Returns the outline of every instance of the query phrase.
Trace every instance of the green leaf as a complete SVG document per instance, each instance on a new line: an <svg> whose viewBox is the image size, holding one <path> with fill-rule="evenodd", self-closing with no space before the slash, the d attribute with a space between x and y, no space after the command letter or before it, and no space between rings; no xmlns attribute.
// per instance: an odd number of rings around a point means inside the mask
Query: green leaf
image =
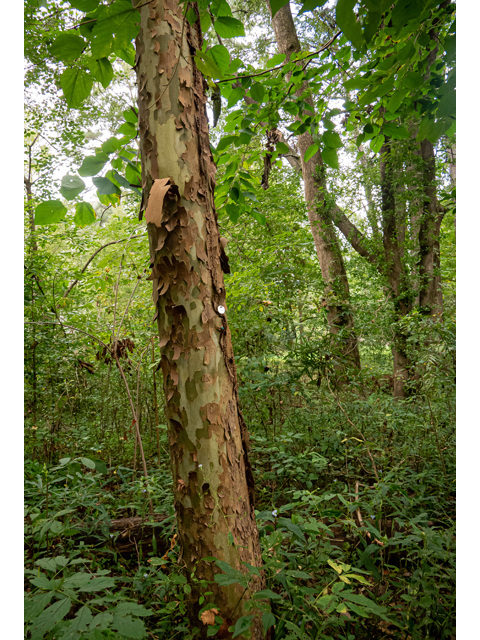
<svg viewBox="0 0 480 640"><path fill-rule="evenodd" d="M95 212L91 204L85 202L81 202L76 204L76 213L74 217L74 221L77 227L84 227L94 222L96 218ZM82 462L87 459L82 458ZM95 466L93 463L93 469Z"/></svg>
<svg viewBox="0 0 480 640"><path fill-rule="evenodd" d="M230 63L230 55L226 47L222 45L218 44L208 50L207 54L208 53L214 61L219 69L224 73L228 70Z"/></svg>
<svg viewBox="0 0 480 640"><path fill-rule="evenodd" d="M438 103L438 108L436 114L437 118L450 117L455 117L456 113L456 91L450 91L441 97Z"/></svg>
<svg viewBox="0 0 480 640"><path fill-rule="evenodd" d="M69 0L70 5L74 8L79 10L85 12L93 11L99 5L99 0Z"/></svg>
<svg viewBox="0 0 480 640"><path fill-rule="evenodd" d="M325 164L335 169L339 169L339 165L338 158L336 150L330 147L325 146L321 151L322 158Z"/></svg>
<svg viewBox="0 0 480 640"><path fill-rule="evenodd" d="M228 100L227 108L229 109L234 106L237 102L243 98L245 93L245 89L242 87L236 87L230 94Z"/></svg>
<svg viewBox="0 0 480 640"><path fill-rule="evenodd" d="M319 145L315 143L311 145L310 145L308 149L306 150L304 158L304 163L307 163L319 150Z"/></svg>
<svg viewBox="0 0 480 640"><path fill-rule="evenodd" d="M93 59L94 58L90 59L88 65L90 69L95 80L99 81L102 84L103 88L107 88L112 80L114 75L113 67L107 57L104 57L97 60Z"/></svg>
<svg viewBox="0 0 480 640"><path fill-rule="evenodd" d="M271 15L272 19L281 8L289 3L289 0L270 0Z"/></svg>
<svg viewBox="0 0 480 640"><path fill-rule="evenodd" d="M130 614L137 616L144 617L151 616L154 612L134 602L122 602L118 604L114 611L114 615L124 616Z"/></svg>
<svg viewBox="0 0 480 640"><path fill-rule="evenodd" d="M381 149L385 141L385 136L381 134L372 139L370 143L370 148L374 153L378 153Z"/></svg>
<svg viewBox="0 0 480 640"><path fill-rule="evenodd" d="M93 176L97 174L101 171L108 160L108 156L104 153L100 153L94 156L89 156L85 157L79 170L79 174L84 177Z"/></svg>
<svg viewBox="0 0 480 640"><path fill-rule="evenodd" d="M251 615L247 616L243 616L238 619L235 625L234 630L232 637L233 638L237 637L242 634L249 629L255 616Z"/></svg>
<svg viewBox="0 0 480 640"><path fill-rule="evenodd" d="M387 110L392 113L395 113L404 100L409 91L405 88L401 88L403 89L396 90L393 95L389 100L386 106Z"/></svg>
<svg viewBox="0 0 480 640"><path fill-rule="evenodd" d="M88 625L92 622L93 618L92 614L88 606L84 605L78 612L76 616L72 622L68 630L68 633L79 631L85 631L88 627ZM61 637L60 640L64 640Z"/></svg>
<svg viewBox="0 0 480 640"><path fill-rule="evenodd" d="M33 596L27 597L25 599L24 610L24 614L25 622L29 622L38 616L45 608L50 602L54 594L53 590L48 592L39 594L38 593Z"/></svg>
<svg viewBox="0 0 480 640"><path fill-rule="evenodd" d="M78 591L85 592L89 593L111 588L115 585L115 579L108 577L98 577L91 580L84 586Z"/></svg>
<svg viewBox="0 0 480 640"><path fill-rule="evenodd" d="M416 0L398 0L395 4L392 14L392 23L398 33L401 29L404 26L411 20L420 15L425 4Z"/></svg>
<svg viewBox="0 0 480 640"><path fill-rule="evenodd" d="M117 631L124 637L138 639L144 638L147 634L143 621L138 619L134 619L130 616L121 616L114 612L112 628Z"/></svg>
<svg viewBox="0 0 480 640"><path fill-rule="evenodd" d="M238 141L239 137L236 135L232 135L230 136L224 136L219 142L217 146L216 151L217 153L229 147L234 141Z"/></svg>
<svg viewBox="0 0 480 640"><path fill-rule="evenodd" d="M43 611L38 617L33 620L31 628L31 640L42 640L45 634L49 631L70 611L71 605L71 601L68 597L58 601Z"/></svg>
<svg viewBox="0 0 480 640"><path fill-rule="evenodd" d="M122 48L127 47L138 34L140 17L138 11L134 9L130 0L118 0L110 5L102 7L92 32L93 37L97 44L97 53L101 50L102 46L107 47L115 34L115 48ZM95 57L103 57L109 53L104 53L100 56L96 55ZM92 41L92 53L94 49Z"/></svg>
<svg viewBox="0 0 480 640"><path fill-rule="evenodd" d="M35 210L35 225L52 224L57 223L64 219L67 212L67 209L60 200L52 200L43 202L38 205Z"/></svg>
<svg viewBox="0 0 480 640"><path fill-rule="evenodd" d="M382 131L383 130L384 135L388 136L394 139L407 139L411 136L405 126L398 126L392 122L388 122L383 125Z"/></svg>
<svg viewBox="0 0 480 640"><path fill-rule="evenodd" d="M120 149L121 145L122 146L119 139L115 137L110 137L112 138L107 139L101 146L102 151L106 154L110 154Z"/></svg>
<svg viewBox="0 0 480 640"><path fill-rule="evenodd" d="M214 16L231 16L232 14L231 8L226 0L212 0L211 5L211 11Z"/></svg>
<svg viewBox="0 0 480 640"><path fill-rule="evenodd" d="M273 625L274 625L276 620L274 615L270 612L269 612L262 614L262 621L265 634L269 628Z"/></svg>
<svg viewBox="0 0 480 640"><path fill-rule="evenodd" d="M75 199L85 188L85 184L81 178L77 176L67 175L62 178L60 192L65 199L69 201Z"/></svg>
<svg viewBox="0 0 480 640"><path fill-rule="evenodd" d="M290 148L286 144L282 142L278 142L276 146L276 149L277 153L281 154L285 154L290 153Z"/></svg>
<svg viewBox="0 0 480 640"><path fill-rule="evenodd" d="M282 599L282 596L268 589L260 591L254 593L254 598L257 599Z"/></svg>
<svg viewBox="0 0 480 640"><path fill-rule="evenodd" d="M284 62L286 58L286 54L276 54L266 62L268 63L266 64L267 68L271 68L276 66Z"/></svg>
<svg viewBox="0 0 480 640"><path fill-rule="evenodd" d="M116 133L119 133L124 135L131 139L135 137L137 134L137 130L135 125L129 122L125 122L117 129Z"/></svg>
<svg viewBox="0 0 480 640"><path fill-rule="evenodd" d="M305 541L305 537L303 533L299 527L288 519L286 518L280 517L276 520L279 524L285 527L300 539L300 540Z"/></svg>
<svg viewBox="0 0 480 640"><path fill-rule="evenodd" d="M362 595L354 594L348 591L342 591L342 598L365 607L378 614L384 614L387 610L386 608L378 605L376 603Z"/></svg>
<svg viewBox="0 0 480 640"><path fill-rule="evenodd" d="M66 69L62 74L60 78L60 85L63 91L67 104L69 108L79 108L90 94L93 86L93 77L82 69Z"/></svg>
<svg viewBox="0 0 480 640"><path fill-rule="evenodd" d="M257 102L261 104L263 102L265 93L265 89L261 83L257 82L255 82L250 88L249 93L252 98Z"/></svg>
<svg viewBox="0 0 480 640"><path fill-rule="evenodd" d="M99 194L102 195L120 194L121 192L119 188L111 182L108 178L104 177L94 177L93 182L97 189Z"/></svg>
<svg viewBox="0 0 480 640"><path fill-rule="evenodd" d="M122 48L115 48L114 51L119 58L123 60L131 67L133 67L135 63L135 49L132 43L128 43L127 45Z"/></svg>
<svg viewBox="0 0 480 640"><path fill-rule="evenodd" d="M266 223L266 219L265 215L259 212L254 209L252 209L247 212L260 224L265 225Z"/></svg>
<svg viewBox="0 0 480 640"><path fill-rule="evenodd" d="M202 33L204 33L205 34L211 25L212 24L212 20L210 14L205 10L200 9L200 22Z"/></svg>
<svg viewBox="0 0 480 640"><path fill-rule="evenodd" d="M306 0L303 4L303 5L301 9L298 13L298 15L301 15L309 11L312 11L317 8L320 8L326 4L327 0Z"/></svg>
<svg viewBox="0 0 480 640"><path fill-rule="evenodd" d="M237 19L232 17L222 16L218 16L214 23L214 27L219 36L225 38L232 38L241 36L245 36L244 25Z"/></svg>
<svg viewBox="0 0 480 640"><path fill-rule="evenodd" d="M223 77L223 73L215 61L214 58L209 55L209 52L205 52L197 51L195 57L195 62L198 68L204 76L219 79Z"/></svg>
<svg viewBox="0 0 480 640"><path fill-rule="evenodd" d="M93 470L94 468L95 470L95 463L90 459L83 457L81 459L82 464L83 464L87 467Z"/></svg>
<svg viewBox="0 0 480 640"><path fill-rule="evenodd" d="M37 561L36 562L37 565L44 569L51 571L56 571L56 564L54 559L52 558L44 558Z"/></svg>
<svg viewBox="0 0 480 640"><path fill-rule="evenodd" d="M356 3L356 0L338 0L336 7L336 20L338 27L342 30L344 34L352 43L356 49L360 49L365 45L365 41L362 32L360 24L356 20L356 15L353 9Z"/></svg>
<svg viewBox="0 0 480 640"><path fill-rule="evenodd" d="M80 56L87 45L87 43L83 38L72 32L65 32L57 36L50 47L51 54L62 61L71 61L75 60Z"/></svg>
<svg viewBox="0 0 480 640"><path fill-rule="evenodd" d="M72 575L65 579L63 586L65 589L69 589L73 588L75 589L83 587L88 584L91 578L90 574L83 572L79 572Z"/></svg>
<svg viewBox="0 0 480 640"><path fill-rule="evenodd" d="M340 136L337 132L331 131L325 131L322 136L322 140L326 146L333 148L339 148L343 146Z"/></svg>
<svg viewBox="0 0 480 640"><path fill-rule="evenodd" d="M236 223L242 212L238 206L232 203L228 203L225 208L227 213L227 214L232 222Z"/></svg>

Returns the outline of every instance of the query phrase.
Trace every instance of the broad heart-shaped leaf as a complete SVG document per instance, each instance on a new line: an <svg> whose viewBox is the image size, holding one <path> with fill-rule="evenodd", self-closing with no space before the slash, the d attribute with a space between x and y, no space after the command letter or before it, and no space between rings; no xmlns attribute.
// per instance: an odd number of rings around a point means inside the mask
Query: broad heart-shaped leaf
<svg viewBox="0 0 480 640"><path fill-rule="evenodd" d="M108 178L104 177L93 177L93 182L97 189L99 194L102 195L120 194L121 192L119 188L111 182Z"/></svg>
<svg viewBox="0 0 480 640"><path fill-rule="evenodd" d="M270 0L270 2L271 14L272 20L275 15L281 8L289 3L289 0Z"/></svg>
<svg viewBox="0 0 480 640"><path fill-rule="evenodd" d="M147 634L143 621L139 619L134 619L128 615L125 616L117 615L115 611L112 626L113 629L117 631L123 636L130 638L139 639L144 638Z"/></svg>
<svg viewBox="0 0 480 640"><path fill-rule="evenodd" d="M40 225L57 223L64 219L67 212L67 209L60 200L51 200L49 201L43 202L38 205L35 210L35 224Z"/></svg>
<svg viewBox="0 0 480 640"><path fill-rule="evenodd" d="M197 67L204 76L219 79L223 77L223 73L213 58L208 52L202 53L201 51L197 51L195 58L195 62Z"/></svg>
<svg viewBox="0 0 480 640"><path fill-rule="evenodd" d="M310 145L306 152L305 153L304 159L304 163L306 163L318 152L319 148L318 144L314 143L315 144Z"/></svg>
<svg viewBox="0 0 480 640"><path fill-rule="evenodd" d="M113 67L107 57L104 57L96 60L92 58L89 62L88 66L94 78L101 83L104 88L107 88L112 80L114 75Z"/></svg>
<svg viewBox="0 0 480 640"><path fill-rule="evenodd" d="M90 94L93 86L93 77L84 70L82 69L66 69L62 74L60 78L60 85L63 91L67 104L69 108L78 108Z"/></svg>
<svg viewBox="0 0 480 640"><path fill-rule="evenodd" d="M249 629L255 616L251 615L243 616L238 619L235 625L233 634L231 638L235 638L239 636Z"/></svg>
<svg viewBox="0 0 480 640"><path fill-rule="evenodd" d="M101 9L94 27L92 30L92 36L97 42L100 51L102 42L105 46L115 35L115 48L127 47L138 34L139 27L140 15L129 0L117 0L117 1Z"/></svg>
<svg viewBox="0 0 480 640"><path fill-rule="evenodd" d="M249 92L251 97L258 103L262 103L264 98L265 93L265 89L263 85L259 82L255 82L250 88Z"/></svg>
<svg viewBox="0 0 480 640"><path fill-rule="evenodd" d="M127 45L119 49L114 46L114 51L119 58L123 60L129 65L133 67L135 63L135 49L132 43L128 43Z"/></svg>
<svg viewBox="0 0 480 640"><path fill-rule="evenodd" d="M308 11L312 11L317 8L321 8L322 6L326 4L327 0L306 0L298 14L299 15L306 13Z"/></svg>
<svg viewBox="0 0 480 640"><path fill-rule="evenodd" d="M262 615L262 619L264 630L265 634L269 628L273 625L275 624L275 617L271 612L267 612Z"/></svg>
<svg viewBox="0 0 480 640"><path fill-rule="evenodd" d="M322 140L326 146L333 148L338 148L342 147L342 142L340 137L338 133L333 131L326 131L322 136Z"/></svg>
<svg viewBox="0 0 480 640"><path fill-rule="evenodd" d="M232 16L232 12L230 6L226 0L212 0L211 5L211 11L214 16ZM198 4L202 4L201 2Z"/></svg>
<svg viewBox="0 0 480 640"><path fill-rule="evenodd" d="M86 185L82 179L77 176L67 175L62 178L60 192L65 199L69 201L74 199L84 190Z"/></svg>
<svg viewBox="0 0 480 640"><path fill-rule="evenodd" d="M412 19L420 15L424 7L429 2L419 2L416 0L398 0L395 4L392 14L392 23L398 33L404 25L405 25Z"/></svg>
<svg viewBox="0 0 480 640"><path fill-rule="evenodd" d="M282 142L278 142L276 146L276 151L281 154L286 154L290 152L289 146Z"/></svg>
<svg viewBox="0 0 480 640"><path fill-rule="evenodd" d="M338 158L336 150L330 147L325 146L321 151L322 158L324 163L335 169L339 169L339 165Z"/></svg>
<svg viewBox="0 0 480 640"><path fill-rule="evenodd" d="M230 55L227 49L222 45L218 44L210 48L207 52L214 61L219 69L224 73L228 70L230 63Z"/></svg>
<svg viewBox="0 0 480 640"><path fill-rule="evenodd" d="M241 36L245 36L244 26L240 21L235 18L226 16L217 17L214 23L214 27L216 31L220 37L228 38L232 38Z"/></svg>
<svg viewBox="0 0 480 640"><path fill-rule="evenodd" d="M100 153L95 156L89 156L85 157L79 170L79 174L84 177L93 176L97 174L101 171L108 160L108 155L104 153Z"/></svg>
<svg viewBox="0 0 480 640"><path fill-rule="evenodd" d="M69 0L70 5L74 8L79 10L85 12L93 11L98 5L100 0Z"/></svg>
<svg viewBox="0 0 480 640"><path fill-rule="evenodd" d="M32 640L42 640L45 634L49 631L70 611L71 605L71 601L69 598L65 598L56 602L41 613L38 617L33 620L31 629L32 635Z"/></svg>
<svg viewBox="0 0 480 640"><path fill-rule="evenodd" d="M96 218L95 212L92 206L89 203L81 202L76 204L76 214L74 218L74 223L79 227L84 227L94 222Z"/></svg>
<svg viewBox="0 0 480 640"><path fill-rule="evenodd" d="M65 32L58 35L50 47L50 53L61 61L72 61L78 58L82 53L87 44L85 40L73 32Z"/></svg>
<svg viewBox="0 0 480 640"><path fill-rule="evenodd" d="M361 49L365 43L360 24L356 20L356 15L353 10L357 0L338 0L336 8L336 20L338 27L342 30L344 34L352 43L356 49Z"/></svg>
<svg viewBox="0 0 480 640"><path fill-rule="evenodd" d="M232 222L236 223L242 212L242 211L236 204L230 203L225 206L227 214Z"/></svg>
<svg viewBox="0 0 480 640"><path fill-rule="evenodd" d="M229 109L235 105L238 101L242 99L245 93L245 89L242 87L236 87L230 94L228 98L227 108Z"/></svg>

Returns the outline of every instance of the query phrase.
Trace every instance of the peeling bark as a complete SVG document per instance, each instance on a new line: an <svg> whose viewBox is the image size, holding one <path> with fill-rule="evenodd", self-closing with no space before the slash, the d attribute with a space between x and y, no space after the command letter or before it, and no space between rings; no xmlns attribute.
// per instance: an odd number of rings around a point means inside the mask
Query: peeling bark
<svg viewBox="0 0 480 640"><path fill-rule="evenodd" d="M154 0L140 9L141 25L137 43L137 70L140 138L142 163L143 208L147 208L148 229L156 319L158 324L177 520L182 549L181 558L190 576L194 573L189 611L192 627L197 627L199 638L206 637L206 627L199 619L198 590L195 580L213 581L208 590L215 593L206 600L214 603L223 619L232 624L246 612L245 601L248 596L238 584L222 587L213 582L217 566L201 559L211 555L241 570L245 570L241 560L258 567L262 562L254 511L254 482L248 455L248 433L238 405L238 386L230 332L226 315L225 289L221 267L221 245L214 203L215 168L210 150L204 80L194 63L193 55L203 42L198 20L192 27L184 18L177 0ZM261 622L256 618L251 628L253 638L264 637ZM251 589L263 588L259 579ZM229 533L233 536L234 546L229 543ZM198 12L196 3L189 4Z"/></svg>
<svg viewBox="0 0 480 640"><path fill-rule="evenodd" d="M305 152L314 142L310 133L306 132L296 137L300 154L304 184L304 190L310 224L323 279L326 286L325 296L328 322L331 333L336 335L340 333L344 334L342 352L351 365L360 368L360 358L353 317L350 305L350 293L346 271L337 236L331 220L333 214L338 216L338 211L330 212L326 199L326 182L324 176L324 167L321 153L317 152L308 162L304 162ZM272 23L279 52L287 55L287 59L295 52L301 51L289 3L288 3L275 14ZM305 81L294 95L301 96L309 89ZM314 113L314 101L308 93L304 99ZM271 13L270 2L268 4Z"/></svg>

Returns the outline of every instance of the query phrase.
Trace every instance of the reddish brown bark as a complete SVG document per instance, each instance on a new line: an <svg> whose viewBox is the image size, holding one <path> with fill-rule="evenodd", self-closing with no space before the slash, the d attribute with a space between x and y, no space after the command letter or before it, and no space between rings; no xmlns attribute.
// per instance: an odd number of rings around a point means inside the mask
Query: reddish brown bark
<svg viewBox="0 0 480 640"><path fill-rule="evenodd" d="M258 567L261 558L253 501L254 491L253 478L248 458L248 433L238 405L238 386L225 300L225 290L220 263L220 238L213 200L215 169L210 151L206 111L205 82L195 65L193 55L202 46L199 20L191 27L176 0L155 0L141 8L141 25L137 43L137 74L139 97L139 116L145 215L148 225L154 300L158 325L178 529L182 549L181 558L192 586L189 605L191 623L199 638L206 637L207 626L199 620L198 579L212 582L202 591L214 591L205 601L214 604L222 618L231 625L246 612L245 603L262 583L258 579L247 593L237 584L221 587L213 579L219 568L202 558L213 556L244 572L242 560ZM251 628L253 638L263 638L262 622L256 618Z"/></svg>

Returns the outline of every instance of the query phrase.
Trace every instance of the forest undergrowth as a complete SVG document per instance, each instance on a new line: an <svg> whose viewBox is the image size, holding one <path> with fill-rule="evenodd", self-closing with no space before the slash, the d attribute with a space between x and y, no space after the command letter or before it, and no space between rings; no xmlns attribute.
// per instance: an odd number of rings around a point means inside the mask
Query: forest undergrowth
<svg viewBox="0 0 480 640"><path fill-rule="evenodd" d="M364 639L369 638L454 638L455 518L454 413L451 379L447 372L406 401L395 401L385 391L367 389L359 378L334 390L335 376L330 374L320 387L305 385L301 394L285 385L268 394L243 392L245 409L251 427L251 457L256 483L256 509L267 588L261 595L270 599L270 607L263 613L265 625L274 624L274 638ZM183 566L176 529L165 426L159 427L160 460L155 437L145 438L144 446L148 463L148 482L133 465L134 436L128 432L119 452L113 453L113 437L106 434L101 444L84 423L59 434L37 430L28 443L26 467L26 623L33 640L44 638L194 638L186 617L186 604L192 593ZM248 566L244 575L218 562L223 571L217 578L247 584L258 569ZM147 522L145 530L133 529L135 516ZM49 463L41 461L46 448L55 448ZM276 403L275 434L268 418ZM148 500L162 519L152 522ZM57 598L56 605L42 618L42 611ZM209 584L199 584L200 592L208 596ZM217 633L220 625L212 624L210 635ZM120 529L111 526L123 518ZM211 604L204 610L217 612Z"/></svg>

